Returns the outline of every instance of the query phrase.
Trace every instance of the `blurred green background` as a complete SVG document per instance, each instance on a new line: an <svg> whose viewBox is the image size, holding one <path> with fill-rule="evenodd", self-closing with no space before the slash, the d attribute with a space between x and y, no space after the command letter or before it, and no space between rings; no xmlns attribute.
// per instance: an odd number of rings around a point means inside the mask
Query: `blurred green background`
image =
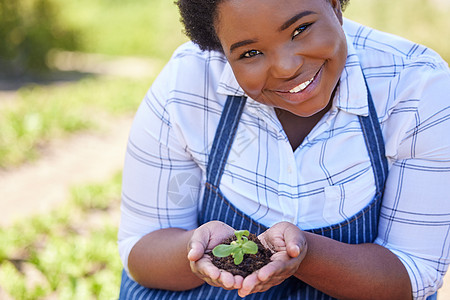
<svg viewBox="0 0 450 300"><path fill-rule="evenodd" d="M176 47L187 40L182 33L176 8L170 0L0 0L0 102L0 170L2 176L40 160L47 146L55 139L64 139L82 132L96 132L104 123L113 122L118 118L131 118L153 79ZM121 170L102 182L93 182L71 187L69 199L61 199L61 206L45 214L34 215L0 227L0 298L13 299L117 299L121 266L116 247L117 222L109 217L119 207ZM446 0L351 0L343 16L375 28L400 35L435 49L448 63L450 60L450 6ZM126 58L134 58L134 63L114 64ZM143 66L150 66L141 73L136 71Z"/></svg>

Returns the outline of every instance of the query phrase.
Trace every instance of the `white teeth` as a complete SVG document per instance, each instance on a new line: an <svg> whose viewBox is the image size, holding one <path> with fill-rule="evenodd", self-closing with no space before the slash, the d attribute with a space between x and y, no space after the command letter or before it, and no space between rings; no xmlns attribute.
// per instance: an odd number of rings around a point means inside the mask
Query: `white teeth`
<svg viewBox="0 0 450 300"><path fill-rule="evenodd" d="M314 79L314 77L309 80L305 82L304 82L290 90L289 92L292 93L297 93L305 89Z"/></svg>

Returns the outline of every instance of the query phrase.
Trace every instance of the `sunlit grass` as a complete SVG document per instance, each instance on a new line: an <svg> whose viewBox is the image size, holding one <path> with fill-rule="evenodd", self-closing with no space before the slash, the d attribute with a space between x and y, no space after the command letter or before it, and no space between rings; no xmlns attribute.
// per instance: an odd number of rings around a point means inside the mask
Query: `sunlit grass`
<svg viewBox="0 0 450 300"><path fill-rule="evenodd" d="M103 210L107 209L110 205L111 201L117 198L121 191L119 184L104 184L94 183L92 184L86 184L78 186L73 187L71 192L72 198L72 202L79 208L84 211L88 211L94 209ZM120 174L114 177L114 182L117 183L120 181Z"/></svg>
<svg viewBox="0 0 450 300"><path fill-rule="evenodd" d="M42 299L51 295L56 299L117 299L120 282L121 263L117 251L117 218L111 218L111 213L117 214L120 192L121 174L117 174L107 182L76 187L71 200L54 211L22 221L10 227L0 229L0 286L14 299ZM79 190L84 190L81 196Z"/></svg>
<svg viewBox="0 0 450 300"><path fill-rule="evenodd" d="M144 96L147 89L150 84L150 79L104 78L91 77L71 84L55 86L32 86L24 88L19 91L18 99L13 104L0 109L0 167L4 168L16 166L22 163L39 157L40 150L52 139L59 138L75 132L94 129L99 126L99 122L102 118L116 114L129 114L133 113Z"/></svg>
<svg viewBox="0 0 450 300"><path fill-rule="evenodd" d="M176 47L186 40L182 32L177 9L172 0L141 0L127 1L105 0L80 0L76 1L64 1L61 13L66 21L72 26L79 29L83 32L82 38L83 51L115 55L142 55L165 60L169 58Z"/></svg>
<svg viewBox="0 0 450 300"><path fill-rule="evenodd" d="M443 1L441 5L435 4L439 1L427 0L399 0L395 1L387 0L350 0L349 4L344 14L348 18L377 29L398 35L431 48L436 51L448 62L450 62L450 5L445 5Z"/></svg>

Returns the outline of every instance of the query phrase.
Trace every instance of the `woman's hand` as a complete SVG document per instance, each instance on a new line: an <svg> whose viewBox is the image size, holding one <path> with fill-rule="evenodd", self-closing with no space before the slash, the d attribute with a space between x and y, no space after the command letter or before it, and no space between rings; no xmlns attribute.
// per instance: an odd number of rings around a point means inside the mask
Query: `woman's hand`
<svg viewBox="0 0 450 300"><path fill-rule="evenodd" d="M195 230L188 244L188 259L189 259L192 272L209 284L213 286L221 287L225 289L238 289L242 287L243 277L241 276L236 276L223 270L219 270L216 266L212 264L210 256L204 252L210 251L224 240L234 234L235 229L224 223L219 221L212 221L202 225Z"/></svg>
<svg viewBox="0 0 450 300"><path fill-rule="evenodd" d="M263 233L258 237L264 246L274 251L270 263L245 278L239 291L239 296L244 297L252 293L261 292L265 291L274 286L279 284L296 272L307 251L307 247L306 240L301 230L293 224L288 222L281 222L276 224Z"/></svg>

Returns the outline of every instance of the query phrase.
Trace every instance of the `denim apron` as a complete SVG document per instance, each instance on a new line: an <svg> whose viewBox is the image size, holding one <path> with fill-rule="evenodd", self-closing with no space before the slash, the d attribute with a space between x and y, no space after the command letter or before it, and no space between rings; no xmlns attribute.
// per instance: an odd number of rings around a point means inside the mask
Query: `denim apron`
<svg viewBox="0 0 450 300"><path fill-rule="evenodd" d="M258 235L265 231L267 227L255 221L244 212L238 209L222 195L219 187L220 182L246 100L246 97L229 96L221 116L212 147L207 167L207 178L202 207L199 213L199 225L212 220L218 220L226 223L236 229L246 229ZM375 179L376 191L374 198L364 209L341 223L307 231L331 238L340 242L353 244L366 243L372 243L377 236L378 222L382 196L385 182L388 172L388 166L385 154L383 138L370 92L368 91L369 116L359 116L360 122L364 136L367 150L369 154ZM205 284L194 289L179 292L145 288L131 280L123 270L119 300L140 299L241 299L238 295L236 290L227 290ZM282 299L334 299L292 276L280 284L269 289L268 291L249 295L244 299L265 299L269 300Z"/></svg>

